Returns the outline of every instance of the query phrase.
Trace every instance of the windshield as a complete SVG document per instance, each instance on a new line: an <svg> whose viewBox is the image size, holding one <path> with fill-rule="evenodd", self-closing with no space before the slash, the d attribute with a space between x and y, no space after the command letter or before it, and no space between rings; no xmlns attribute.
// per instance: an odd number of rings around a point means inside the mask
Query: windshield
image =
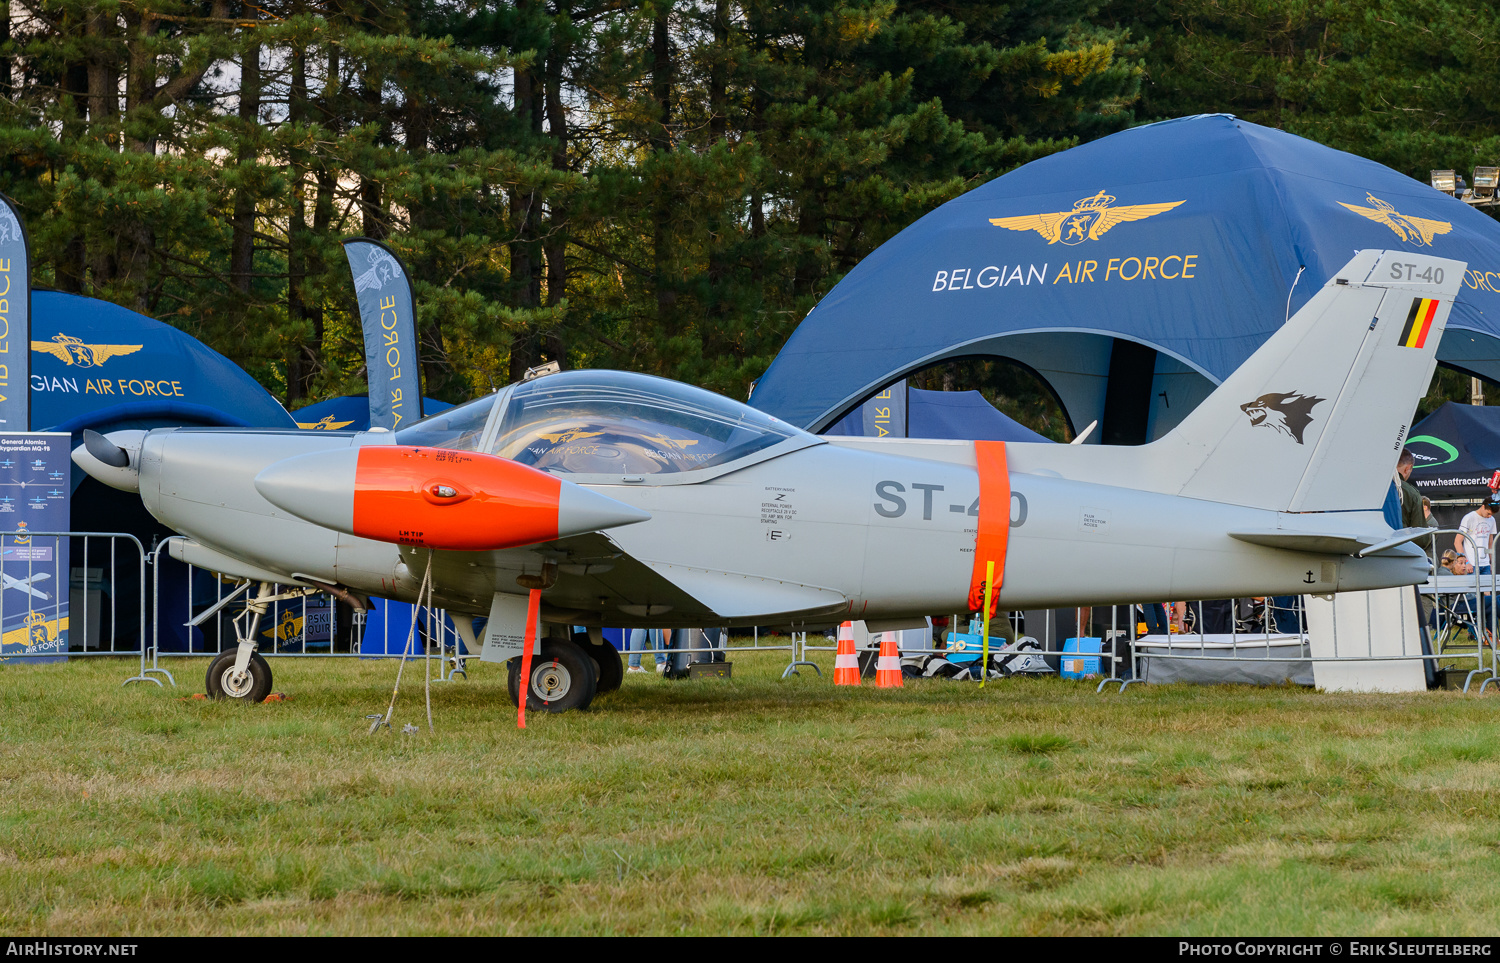
<svg viewBox="0 0 1500 963"><path fill-rule="evenodd" d="M517 385L503 413L492 453L544 470L564 473L646 475L682 472L726 464L801 434L797 429L759 411L710 392L665 379L626 372L587 370L555 374Z"/></svg>
<svg viewBox="0 0 1500 963"><path fill-rule="evenodd" d="M497 396L493 394L440 412L395 433L396 442L402 445L436 447L460 450L477 450L484 429Z"/></svg>

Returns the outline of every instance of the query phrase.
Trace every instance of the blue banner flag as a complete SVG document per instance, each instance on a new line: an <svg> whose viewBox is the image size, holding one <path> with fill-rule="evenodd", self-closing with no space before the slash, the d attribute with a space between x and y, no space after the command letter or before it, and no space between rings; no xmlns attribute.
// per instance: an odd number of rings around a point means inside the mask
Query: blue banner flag
<svg viewBox="0 0 1500 963"><path fill-rule="evenodd" d="M864 404L861 411L863 435L867 437L907 437L907 386L904 379L887 387Z"/></svg>
<svg viewBox="0 0 1500 963"><path fill-rule="evenodd" d="M0 194L0 431L26 431L30 429L29 411L30 270L29 241L18 211L10 199Z"/></svg>
<svg viewBox="0 0 1500 963"><path fill-rule="evenodd" d="M344 249L351 268L361 316L365 347L371 428L384 428L395 431L422 418L422 404L419 380L419 354L416 341L414 307L411 285L403 265L393 252L380 242L365 238L355 238L344 241Z"/></svg>

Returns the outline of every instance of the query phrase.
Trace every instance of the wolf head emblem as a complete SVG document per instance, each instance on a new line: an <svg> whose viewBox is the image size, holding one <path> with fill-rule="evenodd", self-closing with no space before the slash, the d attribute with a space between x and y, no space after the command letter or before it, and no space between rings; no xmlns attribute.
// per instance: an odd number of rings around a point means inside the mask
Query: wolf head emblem
<svg viewBox="0 0 1500 963"><path fill-rule="evenodd" d="M1250 419L1252 426L1267 427L1293 438L1298 444L1302 444L1304 431L1312 419L1311 412L1315 405L1326 399L1293 392L1289 393L1268 393L1253 401L1240 406Z"/></svg>

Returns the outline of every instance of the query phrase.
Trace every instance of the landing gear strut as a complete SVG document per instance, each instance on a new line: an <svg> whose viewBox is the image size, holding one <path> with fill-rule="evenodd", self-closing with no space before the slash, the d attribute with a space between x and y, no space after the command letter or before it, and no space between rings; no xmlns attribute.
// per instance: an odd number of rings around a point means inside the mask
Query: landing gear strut
<svg viewBox="0 0 1500 963"><path fill-rule="evenodd" d="M206 675L205 686L207 694L212 699L234 699L262 703L272 691L273 676L269 664L258 652L256 639L260 623L271 603L308 594L310 589L275 594L271 583L261 582L256 597L247 603L245 610L232 620L238 644L235 648L223 651L212 661ZM198 616L202 619L214 610Z"/></svg>

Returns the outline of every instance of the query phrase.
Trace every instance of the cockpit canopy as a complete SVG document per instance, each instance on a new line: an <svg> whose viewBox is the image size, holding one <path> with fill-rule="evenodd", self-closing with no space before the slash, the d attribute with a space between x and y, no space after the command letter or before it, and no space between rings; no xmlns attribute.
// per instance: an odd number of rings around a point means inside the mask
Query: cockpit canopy
<svg viewBox="0 0 1500 963"><path fill-rule="evenodd" d="M554 374L506 388L496 394L444 411L397 433L398 444L483 451L556 473L637 476L672 474L726 465L789 440L813 437L773 417L722 396L670 380L635 373L605 370L581 370Z"/></svg>

